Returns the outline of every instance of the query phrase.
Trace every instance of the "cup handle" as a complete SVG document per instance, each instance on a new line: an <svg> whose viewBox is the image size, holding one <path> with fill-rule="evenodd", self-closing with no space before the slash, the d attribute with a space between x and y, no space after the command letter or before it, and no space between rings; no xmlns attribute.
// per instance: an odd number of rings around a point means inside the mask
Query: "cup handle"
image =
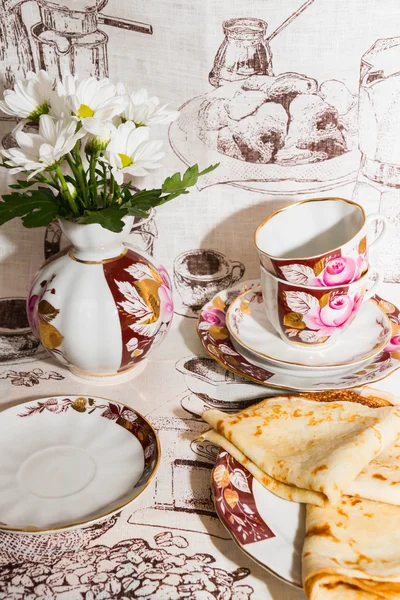
<svg viewBox="0 0 400 600"><path fill-rule="evenodd" d="M245 272L245 267L242 262L236 261L232 261L231 263L233 268L232 269L232 281L231 286L242 278ZM235 275L235 269L239 270L238 271Z"/></svg>
<svg viewBox="0 0 400 600"><path fill-rule="evenodd" d="M369 248L378 245L384 238L388 234L389 226L387 218L383 215L379 213L372 213L367 216L366 222L368 226L376 221L381 223L382 227L377 237L369 244Z"/></svg>
<svg viewBox="0 0 400 600"><path fill-rule="evenodd" d="M367 300L371 298L376 292L378 286L382 283L383 279L383 274L381 270L374 267L370 267L370 270L375 274L375 278L371 287L365 292L363 300Z"/></svg>

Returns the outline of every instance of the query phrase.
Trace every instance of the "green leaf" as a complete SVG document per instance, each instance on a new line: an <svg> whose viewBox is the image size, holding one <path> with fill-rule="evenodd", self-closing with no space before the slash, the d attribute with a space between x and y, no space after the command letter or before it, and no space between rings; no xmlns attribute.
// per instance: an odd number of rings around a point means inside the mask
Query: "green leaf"
<svg viewBox="0 0 400 600"><path fill-rule="evenodd" d="M115 204L104 209L97 211L90 211L86 210L84 215L75 219L75 222L87 224L91 224L96 223L100 225L104 228L117 233L121 232L125 224L121 219L128 214L128 210L124 207Z"/></svg>
<svg viewBox="0 0 400 600"><path fill-rule="evenodd" d="M184 190L188 187L192 187L197 183L199 176L203 175L210 172L218 167L219 163L218 164L209 166L204 170L200 172L197 164L194 165L188 168L181 178L180 173L176 173L170 177L165 180L162 189L162 193L172 193L176 198L176 193Z"/></svg>
<svg viewBox="0 0 400 600"><path fill-rule="evenodd" d="M4 202L0 202L0 225L17 217L22 217L22 221L24 226L29 228L45 226L49 225L58 215L59 201L49 189L45 188L22 193L14 193L1 196Z"/></svg>
<svg viewBox="0 0 400 600"><path fill-rule="evenodd" d="M199 176L201 176L213 171L218 167L220 163L216 163L215 165L211 165L199 173Z"/></svg>
<svg viewBox="0 0 400 600"><path fill-rule="evenodd" d="M22 180L17 180L17 182L18 183L9 185L10 188L13 189L25 189L30 187L36 183L38 183L36 181L32 180L28 181Z"/></svg>

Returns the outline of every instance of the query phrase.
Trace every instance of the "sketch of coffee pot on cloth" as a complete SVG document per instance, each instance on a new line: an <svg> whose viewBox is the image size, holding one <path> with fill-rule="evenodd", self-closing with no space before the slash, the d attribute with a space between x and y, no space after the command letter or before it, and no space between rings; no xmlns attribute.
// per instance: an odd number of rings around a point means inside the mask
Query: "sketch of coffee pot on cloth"
<svg viewBox="0 0 400 600"><path fill-rule="evenodd" d="M209 75L209 82L214 88L227 83L245 79L253 75L273 75L272 54L270 47L270 42L315 1L307 0L303 4L272 32L268 34L268 23L262 19L254 18L233 18L223 22L222 26L225 37L216 54L213 67Z"/></svg>
<svg viewBox="0 0 400 600"><path fill-rule="evenodd" d="M31 27L31 35L37 50L37 68L46 69L53 77L59 77L64 70L74 73L77 64L80 72L101 78L108 75L108 57L107 50L108 36L99 26L104 25L152 35L153 30L150 24L110 16L101 12L109 0L69 0L68 4L66 0L36 0L41 20ZM7 69L14 65L16 55L23 71L32 70L35 59L25 26L21 17L21 5L28 0L2 0L3 14L1 18L0 33L2 28L11 30L17 27L26 35L21 39L25 45L24 51L16 53L8 48L13 38L0 36L0 54L6 54L11 65L4 64L3 68ZM23 54L26 63L22 63L19 54ZM19 38L15 35L17 47L20 43Z"/></svg>
<svg viewBox="0 0 400 600"><path fill-rule="evenodd" d="M34 64L29 36L21 15L21 3L16 4L11 0L0 0L0 85L5 88L12 87L16 78L20 78L24 77L27 71L34 69Z"/></svg>

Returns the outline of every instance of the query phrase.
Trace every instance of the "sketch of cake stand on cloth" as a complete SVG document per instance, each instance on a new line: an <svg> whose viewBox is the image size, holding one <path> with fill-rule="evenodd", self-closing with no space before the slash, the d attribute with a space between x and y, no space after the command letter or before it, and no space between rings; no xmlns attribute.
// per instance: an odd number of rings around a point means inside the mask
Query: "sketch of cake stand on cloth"
<svg viewBox="0 0 400 600"><path fill-rule="evenodd" d="M251 59L246 69L235 70L235 65L242 64L249 51L249 41L258 30L266 30L267 23L258 19L235 18L223 23L225 40L217 54L209 81L216 89L191 99L181 106L179 119L171 124L169 132L170 144L180 159L187 164L204 162L220 163L219 168L203 177L198 185L199 190L209 186L226 183L249 190L274 194L301 194L324 191L355 181L361 157L357 145L357 95L352 93L344 82L337 79L318 81L309 74L287 71L274 76L270 55L266 56L263 64ZM254 55L258 58L260 51L260 40L256 37ZM311 3L305 2L302 11ZM265 54L270 51L262 45ZM282 27L291 22L290 17ZM276 31L268 39L276 36Z"/></svg>
<svg viewBox="0 0 400 600"><path fill-rule="evenodd" d="M259 110L239 120L230 119L225 107L244 94L243 82L233 82L225 85L205 95L191 99L180 108L180 118L169 126L169 139L171 146L179 158L188 165L198 162L204 162L201 157L207 157L206 163L220 163L218 169L202 178L198 185L200 190L213 185L227 183L247 190L272 194L292 194L320 192L329 190L356 180L360 162L360 155L356 142L356 99L352 97L354 101L349 119L352 129L347 141L336 144L329 135L337 136L342 130L328 123L336 113L316 94L304 94L296 104L303 112L299 119L298 143L306 148L284 146L293 140L287 127L287 114L283 106L275 102L265 102L262 115ZM313 117L318 136L318 121L326 122L325 130L327 138L319 144L313 141L315 130L308 133L310 113ZM255 148L251 147L258 135L258 140L271 139L271 143L255 143ZM281 118L280 133L276 131L276 118ZM279 79L267 76L252 76L260 78ZM278 143L274 142L279 134L282 140ZM307 148L318 148L314 152ZM231 129L235 129L237 133L231 133ZM326 151L318 149L325 147ZM262 124L258 119L263 118ZM223 113L218 115L217 110Z"/></svg>

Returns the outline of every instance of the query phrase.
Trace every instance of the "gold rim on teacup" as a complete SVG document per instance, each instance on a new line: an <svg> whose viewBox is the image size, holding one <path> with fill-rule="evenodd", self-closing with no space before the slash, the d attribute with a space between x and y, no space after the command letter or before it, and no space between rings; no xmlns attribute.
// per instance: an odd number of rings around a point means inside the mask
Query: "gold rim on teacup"
<svg viewBox="0 0 400 600"><path fill-rule="evenodd" d="M258 225L254 234L254 243L258 251L269 258L277 260L285 260L289 261L297 260L314 259L329 253L339 250L342 246L351 241L352 238L357 236L361 232L367 221L367 217L362 206L351 200L338 197L328 197L326 198L315 198L303 200L278 209L272 213ZM363 220L361 227L353 235L348 241L330 249L310 256L302 257L295 256L285 257L276 256L266 252L260 248L257 242L257 237L260 230L265 224L278 214L308 203L316 202L320 202L322 201L338 201L357 207L361 212Z"/></svg>

